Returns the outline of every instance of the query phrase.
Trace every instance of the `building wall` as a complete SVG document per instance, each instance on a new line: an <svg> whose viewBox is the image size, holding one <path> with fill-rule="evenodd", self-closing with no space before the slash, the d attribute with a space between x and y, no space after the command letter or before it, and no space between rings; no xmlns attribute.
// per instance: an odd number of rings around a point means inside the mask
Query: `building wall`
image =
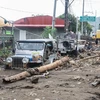
<svg viewBox="0 0 100 100"><path fill-rule="evenodd" d="M42 38L42 35L44 28L20 28L20 30L26 30L26 39L33 39L38 38ZM62 35L63 32L64 34L64 28L57 28L57 32L56 35ZM14 35L15 39L16 40L19 36L19 31L15 31L15 37ZM18 40L19 40L19 39L18 38Z"/></svg>
<svg viewBox="0 0 100 100"><path fill-rule="evenodd" d="M18 41L19 39L19 38L20 34L19 36L20 31L18 30L14 30L14 41Z"/></svg>

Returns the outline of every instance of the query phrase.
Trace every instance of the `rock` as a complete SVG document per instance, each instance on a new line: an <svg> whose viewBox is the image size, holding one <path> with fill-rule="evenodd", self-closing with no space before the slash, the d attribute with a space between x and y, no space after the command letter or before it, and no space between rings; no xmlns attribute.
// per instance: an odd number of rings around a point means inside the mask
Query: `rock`
<svg viewBox="0 0 100 100"><path fill-rule="evenodd" d="M100 84L100 81L95 81L90 84L95 87Z"/></svg>
<svg viewBox="0 0 100 100"><path fill-rule="evenodd" d="M48 85L43 86L46 88L47 88L51 87Z"/></svg>
<svg viewBox="0 0 100 100"><path fill-rule="evenodd" d="M12 91L13 94L15 91Z"/></svg>
<svg viewBox="0 0 100 100"><path fill-rule="evenodd" d="M35 100L41 100L39 98L35 98Z"/></svg>
<svg viewBox="0 0 100 100"><path fill-rule="evenodd" d="M79 82L76 84L81 84L81 82Z"/></svg>
<svg viewBox="0 0 100 100"><path fill-rule="evenodd" d="M74 78L73 79L78 81L82 80L86 79L85 78L78 76L74 76Z"/></svg>
<svg viewBox="0 0 100 100"><path fill-rule="evenodd" d="M74 88L76 86L74 85L70 85L70 87Z"/></svg>
<svg viewBox="0 0 100 100"><path fill-rule="evenodd" d="M59 91L53 90L52 93L57 93L58 95Z"/></svg>
<svg viewBox="0 0 100 100"><path fill-rule="evenodd" d="M37 77L32 77L31 79L31 83L35 83L34 84L38 83L39 78Z"/></svg>

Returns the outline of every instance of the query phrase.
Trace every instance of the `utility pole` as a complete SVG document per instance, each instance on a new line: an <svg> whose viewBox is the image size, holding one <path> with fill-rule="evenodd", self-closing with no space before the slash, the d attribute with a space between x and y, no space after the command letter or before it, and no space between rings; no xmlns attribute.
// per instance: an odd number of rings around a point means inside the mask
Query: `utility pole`
<svg viewBox="0 0 100 100"><path fill-rule="evenodd" d="M14 22L12 20L11 25L12 23L11 32L12 44L12 48L13 50L15 46L14 45Z"/></svg>
<svg viewBox="0 0 100 100"><path fill-rule="evenodd" d="M76 34L78 34L78 16L76 19Z"/></svg>
<svg viewBox="0 0 100 100"><path fill-rule="evenodd" d="M54 8L52 21L52 36L54 36L53 30L55 26L55 20L56 10L56 6L57 0L54 0Z"/></svg>
<svg viewBox="0 0 100 100"><path fill-rule="evenodd" d="M83 0L83 4L82 11L82 16L84 19L84 6L85 0ZM81 29L81 33L83 36L83 30L84 24L82 20Z"/></svg>
<svg viewBox="0 0 100 100"><path fill-rule="evenodd" d="M68 8L69 0L65 0L65 32L68 31Z"/></svg>
<svg viewBox="0 0 100 100"><path fill-rule="evenodd" d="M95 22L95 32L94 32L96 35L96 19ZM97 17L97 11L95 11L95 17Z"/></svg>

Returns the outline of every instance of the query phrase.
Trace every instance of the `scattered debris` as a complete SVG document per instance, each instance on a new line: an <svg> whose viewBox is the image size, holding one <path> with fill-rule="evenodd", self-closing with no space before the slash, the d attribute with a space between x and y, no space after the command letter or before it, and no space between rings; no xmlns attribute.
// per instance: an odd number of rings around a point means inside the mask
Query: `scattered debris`
<svg viewBox="0 0 100 100"><path fill-rule="evenodd" d="M100 79L95 79L94 82L91 83L91 85L95 87L99 85L100 85Z"/></svg>
<svg viewBox="0 0 100 100"><path fill-rule="evenodd" d="M88 51L81 52L77 58L73 57L64 57L60 56L60 60L55 60L53 63L44 65L40 67L32 68L25 70L22 73L22 70L21 70L18 75L17 69L14 73L13 70L0 70L0 92L0 98L1 96L3 100L16 100L20 98L20 100L27 100L31 99L38 100L63 100L67 99L74 100L81 100L79 99L86 100L100 100L100 92L99 94L100 86L100 62L100 55L99 51L95 53L92 51ZM5 82L6 83L12 83L10 84L2 84ZM21 80L24 79L26 80ZM14 82L17 81L19 82ZM16 97L18 96L19 98ZM19 93L20 91L20 95ZM51 96L52 94L52 98Z"/></svg>
<svg viewBox="0 0 100 100"><path fill-rule="evenodd" d="M62 58L61 59L54 62L50 64L39 67L36 69L32 69L34 68L28 69L28 70L23 72L16 75L11 76L9 77L3 78L3 82L5 83L9 82L8 83L14 82L19 80L24 79L27 77L29 77L35 74L41 73L46 71L49 70L53 69L59 66L60 65L62 65L70 60L69 59L67 56Z"/></svg>
<svg viewBox="0 0 100 100"><path fill-rule="evenodd" d="M93 56L85 57L85 58L78 60L77 61L77 62L81 62L82 61L94 58L99 57L100 55L95 55Z"/></svg>

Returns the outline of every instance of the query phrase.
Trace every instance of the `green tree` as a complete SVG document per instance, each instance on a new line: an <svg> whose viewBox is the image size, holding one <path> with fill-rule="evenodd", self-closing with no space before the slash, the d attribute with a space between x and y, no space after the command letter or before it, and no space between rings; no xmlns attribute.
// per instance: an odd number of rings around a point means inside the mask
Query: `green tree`
<svg viewBox="0 0 100 100"><path fill-rule="evenodd" d="M68 29L74 32L76 32L76 17L73 15L69 14L68 17L69 24Z"/></svg>
<svg viewBox="0 0 100 100"><path fill-rule="evenodd" d="M92 26L87 22L83 22L83 26L84 24L83 28L83 32L84 36L86 32L89 36L92 31ZM81 23L80 21L79 30L81 30Z"/></svg>
<svg viewBox="0 0 100 100"><path fill-rule="evenodd" d="M74 15L68 14L68 20L69 24L68 28L69 32L71 29L71 31L76 32L76 17ZM60 17L58 18L65 19L65 15L63 14L57 17Z"/></svg>
<svg viewBox="0 0 100 100"><path fill-rule="evenodd" d="M42 35L43 38L49 38L49 34L54 37L56 36L57 29L56 28L52 29L52 27L48 26L46 27L45 27L43 32Z"/></svg>
<svg viewBox="0 0 100 100"><path fill-rule="evenodd" d="M69 23L68 30L73 30L71 31L76 32L76 24L77 20L75 16L71 14L68 14L68 19ZM92 26L87 22L84 22L84 27L83 32L85 36L86 30L88 35L90 34L92 30ZM65 15L63 14L59 16L58 17L64 20L65 19ZM78 30L81 31L81 23L82 22L78 21L79 23Z"/></svg>

